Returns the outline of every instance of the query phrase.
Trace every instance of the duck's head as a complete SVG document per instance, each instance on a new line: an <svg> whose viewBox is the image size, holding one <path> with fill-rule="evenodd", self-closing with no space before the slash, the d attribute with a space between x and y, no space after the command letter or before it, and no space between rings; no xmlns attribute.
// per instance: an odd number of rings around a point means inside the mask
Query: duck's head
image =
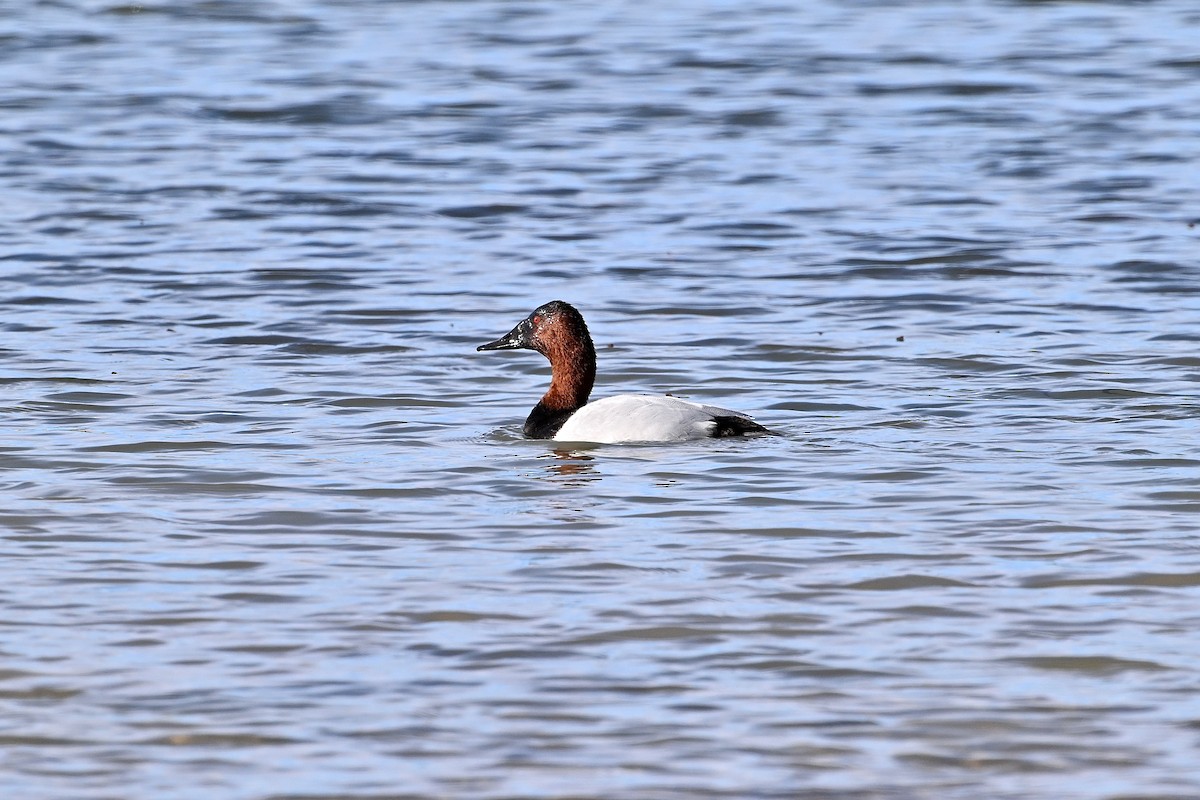
<svg viewBox="0 0 1200 800"><path fill-rule="evenodd" d="M477 347L477 351L517 349L530 349L551 357L555 352L573 344L580 346L591 346L591 340L582 316L578 310L564 301L556 300L539 306L503 337Z"/></svg>

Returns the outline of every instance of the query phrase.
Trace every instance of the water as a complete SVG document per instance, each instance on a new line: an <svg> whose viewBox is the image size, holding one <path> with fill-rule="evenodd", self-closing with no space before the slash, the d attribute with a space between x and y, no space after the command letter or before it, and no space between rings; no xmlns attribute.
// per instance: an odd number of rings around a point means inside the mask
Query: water
<svg viewBox="0 0 1200 800"><path fill-rule="evenodd" d="M10 4L0 21L2 367L0 611L0 794L24 798L1029 798L1200 797L1200 453L1198 425L1200 14L1190 2L599 3L75 1ZM535 353L475 353L540 303L560 297L581 307L601 348L597 394L665 391L750 412L783 435L768 440L574 449L520 439L520 425L548 378Z"/></svg>

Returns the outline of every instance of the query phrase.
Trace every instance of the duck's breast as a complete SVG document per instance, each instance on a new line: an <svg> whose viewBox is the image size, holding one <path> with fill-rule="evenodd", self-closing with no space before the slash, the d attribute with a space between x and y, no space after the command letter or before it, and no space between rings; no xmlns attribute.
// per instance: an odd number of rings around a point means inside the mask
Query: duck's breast
<svg viewBox="0 0 1200 800"><path fill-rule="evenodd" d="M566 421L553 438L560 441L594 442L599 443L673 441L704 438L714 435L717 417L746 417L740 413L717 407L703 405L667 396L637 395L620 395L599 400L581 407Z"/></svg>

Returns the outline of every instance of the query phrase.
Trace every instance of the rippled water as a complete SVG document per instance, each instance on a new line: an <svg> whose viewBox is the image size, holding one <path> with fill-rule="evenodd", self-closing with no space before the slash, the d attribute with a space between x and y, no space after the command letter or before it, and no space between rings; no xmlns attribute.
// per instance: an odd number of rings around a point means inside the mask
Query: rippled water
<svg viewBox="0 0 1200 800"><path fill-rule="evenodd" d="M294 2L12 3L0 19L2 469L0 603L0 794L16 798L1125 798L1200 797L1200 351L1200 160L1200 12L1192 2L818 2L808 3ZM597 394L665 391L746 411L784 435L769 440L568 449L520 439L520 425L548 378L535 353L475 353L538 304L557 297L583 309L601 350Z"/></svg>

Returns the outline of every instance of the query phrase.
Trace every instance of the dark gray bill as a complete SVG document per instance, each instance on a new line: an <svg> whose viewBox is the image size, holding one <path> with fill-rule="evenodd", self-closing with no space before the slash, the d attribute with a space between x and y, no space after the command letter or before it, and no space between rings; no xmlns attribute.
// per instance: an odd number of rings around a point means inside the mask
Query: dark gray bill
<svg viewBox="0 0 1200 800"><path fill-rule="evenodd" d="M521 322L508 333L499 339L477 347L477 351L532 348L531 340L532 324L528 318Z"/></svg>

